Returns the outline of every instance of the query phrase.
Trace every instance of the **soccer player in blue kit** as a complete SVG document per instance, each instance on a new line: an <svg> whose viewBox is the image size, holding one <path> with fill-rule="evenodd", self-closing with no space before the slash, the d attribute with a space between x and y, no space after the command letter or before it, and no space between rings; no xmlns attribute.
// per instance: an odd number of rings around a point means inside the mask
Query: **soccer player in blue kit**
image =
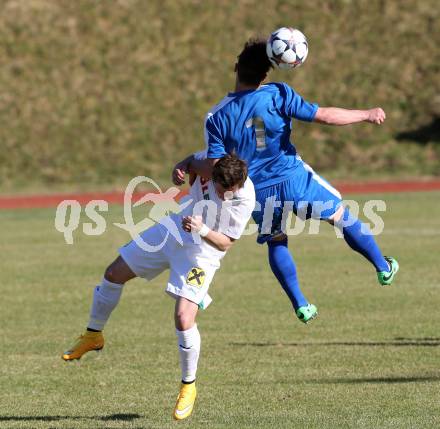
<svg viewBox="0 0 440 429"><path fill-rule="evenodd" d="M300 290L294 261L288 249L288 241L282 225L284 208L290 209L302 219L314 218L326 221L339 229L348 245L367 259L374 266L380 285L390 285L399 267L395 258L383 256L369 229L343 207L340 193L308 166L300 157L290 139L292 128L292 118L304 121L335 125L346 125L361 122L380 124L385 120L385 112L380 108L361 110L351 110L333 107L321 107L305 100L285 83L263 83L272 66L266 54L266 41L255 39L247 42L235 65L236 79L235 89L208 112L205 124L205 137L209 158L200 162L191 155L176 165L173 171L173 181L177 186L184 183L186 173L194 172L209 178L214 164L227 153L236 152L240 158L247 161L250 175L255 187L257 204L253 217L259 228L258 243L267 243L269 261L271 269L291 301L298 319L306 323L317 316L316 306L308 302Z"/></svg>

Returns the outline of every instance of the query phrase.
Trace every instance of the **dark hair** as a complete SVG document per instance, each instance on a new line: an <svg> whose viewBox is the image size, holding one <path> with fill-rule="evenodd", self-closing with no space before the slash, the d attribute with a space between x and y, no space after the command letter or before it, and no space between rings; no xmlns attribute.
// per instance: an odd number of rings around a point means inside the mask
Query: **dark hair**
<svg viewBox="0 0 440 429"><path fill-rule="evenodd" d="M228 154L217 161L213 168L212 177L213 181L221 185L225 190L230 189L237 185L241 188L247 179L248 171L246 162L238 158L238 156L234 153L232 154Z"/></svg>
<svg viewBox="0 0 440 429"><path fill-rule="evenodd" d="M249 39L244 48L238 57L238 61L236 65L236 71L238 75L238 78L241 83L252 85L258 85L265 79L268 72L273 67L266 53L266 40L258 38L256 39Z"/></svg>

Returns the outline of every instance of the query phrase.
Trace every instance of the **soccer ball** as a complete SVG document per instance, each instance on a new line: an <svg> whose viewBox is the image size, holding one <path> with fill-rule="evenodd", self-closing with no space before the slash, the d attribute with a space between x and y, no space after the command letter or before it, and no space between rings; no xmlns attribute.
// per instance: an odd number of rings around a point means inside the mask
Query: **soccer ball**
<svg viewBox="0 0 440 429"><path fill-rule="evenodd" d="M266 51L269 59L274 66L281 69L291 69L299 66L306 60L308 52L308 44L305 36L301 31L288 27L282 27L272 33L267 42Z"/></svg>

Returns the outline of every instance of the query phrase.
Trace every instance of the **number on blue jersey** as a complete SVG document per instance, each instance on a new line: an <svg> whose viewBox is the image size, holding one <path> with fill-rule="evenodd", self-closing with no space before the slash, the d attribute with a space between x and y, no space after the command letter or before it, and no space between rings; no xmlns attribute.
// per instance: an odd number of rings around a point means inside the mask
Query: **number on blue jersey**
<svg viewBox="0 0 440 429"><path fill-rule="evenodd" d="M256 149L257 151L261 151L265 149L266 147L266 130L264 122L262 118L260 117L254 117L246 121L246 127L249 128L253 126L254 128L256 139Z"/></svg>

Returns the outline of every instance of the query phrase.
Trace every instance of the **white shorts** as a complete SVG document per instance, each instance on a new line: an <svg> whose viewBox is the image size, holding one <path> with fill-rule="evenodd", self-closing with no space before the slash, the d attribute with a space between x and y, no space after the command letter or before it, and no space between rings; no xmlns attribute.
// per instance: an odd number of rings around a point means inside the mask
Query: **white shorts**
<svg viewBox="0 0 440 429"><path fill-rule="evenodd" d="M181 296L197 304L202 308L206 308L210 300L207 293L215 272L219 266L218 261L212 262L194 253L194 246L181 246L170 233L166 241L162 226L158 224L151 227L140 234L141 239L150 246L160 247L160 250L152 251L144 250L133 240L119 249L120 255L135 274L147 280L151 280L167 269L171 269L167 285L166 292L175 298Z"/></svg>

